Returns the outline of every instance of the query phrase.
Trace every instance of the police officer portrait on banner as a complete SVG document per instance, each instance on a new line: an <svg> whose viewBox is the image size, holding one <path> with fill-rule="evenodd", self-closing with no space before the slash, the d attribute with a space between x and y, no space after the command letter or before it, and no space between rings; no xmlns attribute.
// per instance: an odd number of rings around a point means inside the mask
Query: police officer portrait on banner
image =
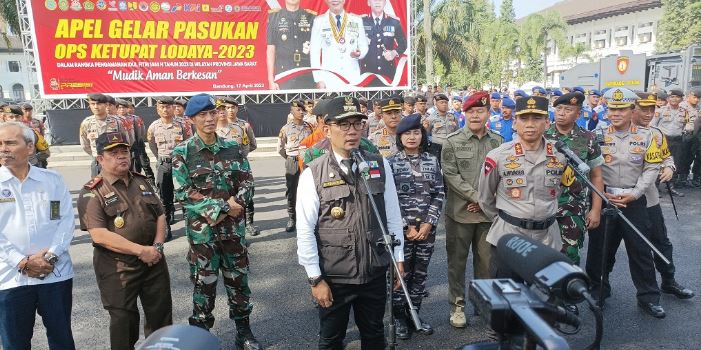
<svg viewBox="0 0 701 350"><path fill-rule="evenodd" d="M395 74L397 70L397 64L400 60L401 55L404 54L407 48L407 40L402 26L398 18L386 12L388 0L367 0L371 13L363 15L362 20L369 44L368 53L361 61L361 73L371 73L379 75L383 77L386 83L377 78L372 80L369 86L390 86L395 80Z"/></svg>
<svg viewBox="0 0 701 350"><path fill-rule="evenodd" d="M312 10L300 8L300 0L285 0L283 8L277 8L269 10L266 40L267 44L266 60L267 64L267 79L270 90L311 89L315 87L312 72L306 71L290 72L289 76L283 77L278 80L276 77L281 74L296 69L310 69L310 47L312 26L316 13Z"/></svg>
<svg viewBox="0 0 701 350"><path fill-rule="evenodd" d="M365 117L361 112L356 99L349 96L341 96L333 99L326 105L326 133L331 142L331 150L310 164L300 177L298 191L305 194L305 200L297 202L297 248L298 261L305 269L312 295L319 305L320 330L318 349L342 349L351 309L360 334L361 348L366 349L385 349L385 341L383 319L387 294L386 272L392 261L384 242L380 225L387 225L387 232L395 235L399 242L393 251L401 273L403 269L404 254L401 213L391 167L385 158L362 150L358 151L367 163L368 169L361 174L356 158L351 156L351 151L358 148ZM379 219L374 215L370 205L369 196L373 197L380 215ZM364 186L362 176L366 179L369 189Z"/></svg>

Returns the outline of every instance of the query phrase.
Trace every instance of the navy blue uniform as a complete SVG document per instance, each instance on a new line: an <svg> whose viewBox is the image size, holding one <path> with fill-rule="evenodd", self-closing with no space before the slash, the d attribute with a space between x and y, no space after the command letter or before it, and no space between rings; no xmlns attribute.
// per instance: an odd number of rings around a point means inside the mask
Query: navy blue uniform
<svg viewBox="0 0 701 350"><path fill-rule="evenodd" d="M384 51L396 50L397 54L401 55L407 49L407 42L405 34L399 20L384 13L383 16L378 22L372 15L363 16L363 23L366 34L368 36L369 48L367 55L361 62L361 73L374 73L388 77L388 81L392 81L396 70L396 59L388 62L383 55Z"/></svg>
<svg viewBox="0 0 701 350"><path fill-rule="evenodd" d="M311 27L316 14L315 12L305 9L300 9L296 11L292 11L282 8L269 11L266 39L268 45L275 45L275 62L274 75L293 69L306 67L310 67L310 62L309 49L311 34ZM314 82L311 73L304 73L279 84L281 89L291 89L314 88Z"/></svg>

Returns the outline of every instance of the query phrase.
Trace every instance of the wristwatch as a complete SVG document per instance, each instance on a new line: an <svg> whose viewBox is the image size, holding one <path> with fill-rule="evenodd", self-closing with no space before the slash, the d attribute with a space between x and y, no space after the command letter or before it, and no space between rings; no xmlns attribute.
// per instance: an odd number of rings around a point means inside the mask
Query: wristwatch
<svg viewBox="0 0 701 350"><path fill-rule="evenodd" d="M227 213L231 210L231 207L228 202L225 202L224 207L223 205L221 211Z"/></svg>
<svg viewBox="0 0 701 350"><path fill-rule="evenodd" d="M323 282L323 276L319 275L320 276L309 277L308 279L308 283L313 287L317 286L322 280Z"/></svg>
<svg viewBox="0 0 701 350"><path fill-rule="evenodd" d="M46 253L44 256L44 260L48 263L52 265L56 265L54 264L58 261L58 257L56 254L50 253Z"/></svg>
<svg viewBox="0 0 701 350"><path fill-rule="evenodd" d="M164 244L162 243L154 243L153 246L162 256L164 253Z"/></svg>

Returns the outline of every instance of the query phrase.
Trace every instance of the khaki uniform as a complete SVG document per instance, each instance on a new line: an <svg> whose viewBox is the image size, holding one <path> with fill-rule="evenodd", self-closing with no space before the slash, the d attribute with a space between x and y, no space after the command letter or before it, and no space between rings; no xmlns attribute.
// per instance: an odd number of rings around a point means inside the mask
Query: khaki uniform
<svg viewBox="0 0 701 350"><path fill-rule="evenodd" d="M503 235L511 233L521 234L560 251L562 244L559 229L555 219L558 207L558 200L561 190L561 181L567 163L563 155L555 152L554 142L543 139L542 149L535 151L526 151L520 142L514 141L506 143L488 153L482 168L478 188L480 207L487 216L495 219L486 239L494 247ZM499 211L516 218L545 222L550 222L550 225L542 229L529 229L508 223L500 216Z"/></svg>
<svg viewBox="0 0 701 350"><path fill-rule="evenodd" d="M396 134L390 133L386 127L377 130L371 134L368 139L376 146L380 153L384 158L390 157L396 154L398 150L396 143Z"/></svg>
<svg viewBox="0 0 701 350"><path fill-rule="evenodd" d="M247 122L238 118L234 123L229 122L227 126L221 128L217 128L217 135L227 140L233 140L238 144L245 158L251 152L257 149L257 143L251 125Z"/></svg>
<svg viewBox="0 0 701 350"><path fill-rule="evenodd" d="M480 165L483 164L488 152L496 148L503 142L503 138L497 133L489 131L480 139L466 128L449 135L443 144L442 157L443 174L445 180L447 201L446 208L446 246L448 261L449 303L454 307L465 307L465 269L471 246L473 251L473 261L474 275L476 279L491 278L489 270L491 248L486 239L492 220L482 212L474 213L467 210L468 203L477 203L479 198L477 190L480 172Z"/></svg>
<svg viewBox="0 0 701 350"><path fill-rule="evenodd" d="M172 303L168 267L164 256L157 264L149 267L135 256L115 252L94 243L93 264L103 306L110 313L110 346L112 350L132 349L139 337L139 312L137 306L137 296L141 299L145 316L144 333L146 337L159 328L172 324ZM141 174L130 173L128 183L120 179L106 176L95 178L86 184L80 194L77 205L82 230L104 228L140 245L151 246L156 238L157 219L164 214L163 208L153 188Z"/></svg>
<svg viewBox="0 0 701 350"><path fill-rule="evenodd" d="M432 143L443 145L449 134L455 132L458 128L457 120L453 114L448 112L443 116L438 115L437 112L427 117L428 125L427 132L431 135L431 139Z"/></svg>
<svg viewBox="0 0 701 350"><path fill-rule="evenodd" d="M100 166L94 158L97 156L96 146L95 142L99 135L109 132L120 132L127 141L129 136L120 119L114 116L108 116L102 120L93 115L84 119L80 126L79 136L80 134L80 144L86 153L93 157L93 161L91 164L91 177L95 177L100 171Z"/></svg>
<svg viewBox="0 0 701 350"><path fill-rule="evenodd" d="M286 159L285 169L287 208L289 218L294 220L295 216L295 208L297 188L300 174L298 163L298 157L301 157L304 150L303 146L300 145L302 141L313 133L313 129L309 124L304 122L297 124L293 122L289 122L281 128L278 138L278 144L277 149L279 154Z"/></svg>
<svg viewBox="0 0 701 350"><path fill-rule="evenodd" d="M384 127L384 122L382 118L377 119L374 114L375 113L371 113L366 122L368 126L367 131L367 135L365 136L368 136L374 133L378 130Z"/></svg>

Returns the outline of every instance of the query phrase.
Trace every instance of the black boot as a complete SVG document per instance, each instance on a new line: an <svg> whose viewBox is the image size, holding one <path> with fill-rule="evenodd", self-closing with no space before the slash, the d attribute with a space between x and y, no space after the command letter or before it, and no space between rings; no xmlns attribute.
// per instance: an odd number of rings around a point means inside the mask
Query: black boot
<svg viewBox="0 0 701 350"><path fill-rule="evenodd" d="M395 333L398 338L404 340L410 339L411 335L409 328L407 324L407 320L405 314L404 308L400 306L393 306L393 312L395 320Z"/></svg>
<svg viewBox="0 0 701 350"><path fill-rule="evenodd" d="M175 224L175 218L174 214L175 210L174 205L171 205L167 207L166 214L166 220L169 225L171 225Z"/></svg>
<svg viewBox="0 0 701 350"><path fill-rule="evenodd" d="M296 221L294 215L290 215L288 221L285 229L287 232L291 232L295 230L296 226Z"/></svg>
<svg viewBox="0 0 701 350"><path fill-rule="evenodd" d="M663 281L660 288L663 293L675 295L678 299L689 299L694 297L694 292L688 288L685 287L679 284L673 279L669 280Z"/></svg>
<svg viewBox="0 0 701 350"><path fill-rule="evenodd" d="M168 242L172 240L173 238L171 226L167 221L166 223L166 227L167 233L166 240L164 241Z"/></svg>
<svg viewBox="0 0 701 350"><path fill-rule="evenodd" d="M412 320L411 324L411 328L412 328L417 332L424 335L429 335L433 334L433 330L431 325L425 322L419 317L419 321L421 329L414 329L416 328ZM407 317L411 319L411 315L408 307L407 305L406 313ZM420 305L416 305L417 309L417 313L419 312L421 307Z"/></svg>
<svg viewBox="0 0 701 350"><path fill-rule="evenodd" d="M258 228L253 224L253 213L247 210L246 215L246 235L253 236L258 236L260 232Z"/></svg>
<svg viewBox="0 0 701 350"><path fill-rule="evenodd" d="M256 350L263 349L259 342L255 338L251 330L250 325L249 318L247 317L240 320L235 320L237 331L235 342L237 349L242 350Z"/></svg>

